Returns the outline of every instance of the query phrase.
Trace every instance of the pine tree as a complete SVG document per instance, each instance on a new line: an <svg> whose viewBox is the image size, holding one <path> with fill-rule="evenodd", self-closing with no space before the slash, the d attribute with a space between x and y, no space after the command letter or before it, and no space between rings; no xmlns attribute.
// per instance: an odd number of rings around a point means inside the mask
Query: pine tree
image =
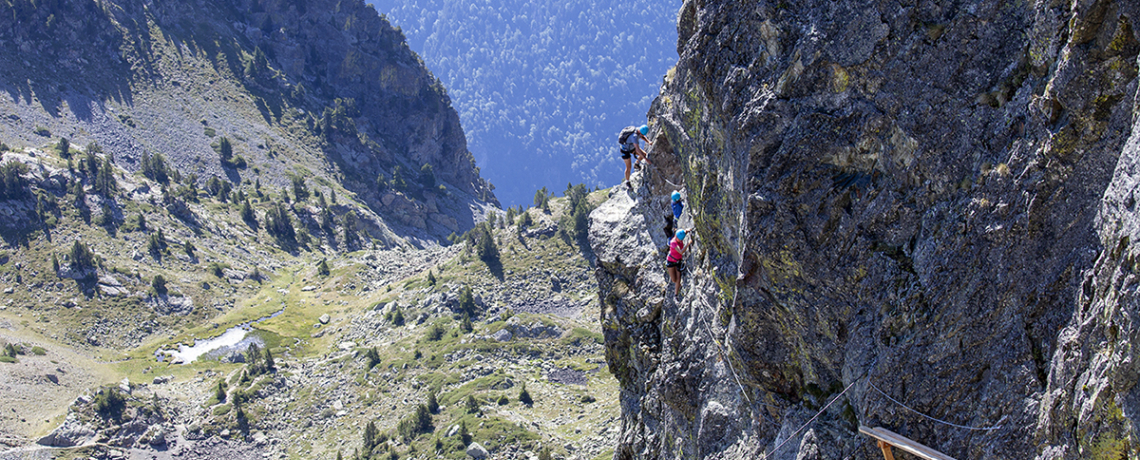
<svg viewBox="0 0 1140 460"><path fill-rule="evenodd" d="M478 414L481 410L478 402L473 395L469 395L465 402L466 412L472 414Z"/></svg>
<svg viewBox="0 0 1140 460"><path fill-rule="evenodd" d="M249 429L249 422L247 417L241 405L235 399L234 404L235 419L237 426L238 430L243 433L248 433Z"/></svg>
<svg viewBox="0 0 1140 460"><path fill-rule="evenodd" d="M109 157L104 157L102 165L98 170L95 180L95 187L97 192L104 197L109 197L117 190L117 184L114 178L114 176L111 162Z"/></svg>
<svg viewBox="0 0 1140 460"><path fill-rule="evenodd" d="M67 138L60 138L56 145L56 149L59 154L62 158L68 159L71 157L70 152L70 146L69 142Z"/></svg>
<svg viewBox="0 0 1140 460"><path fill-rule="evenodd" d="M376 347L371 347L366 353L366 358L367 362L365 367L370 370L381 362L381 360Z"/></svg>
<svg viewBox="0 0 1140 460"><path fill-rule="evenodd" d="M245 222L252 228L256 229L258 224L257 222L256 215L252 208L251 204L247 198L242 203L239 213L241 218Z"/></svg>
<svg viewBox="0 0 1140 460"><path fill-rule="evenodd" d="M222 403L226 401L227 395L225 389L225 385L223 381L219 381L216 387L215 398L219 402L217 403Z"/></svg>
<svg viewBox="0 0 1140 460"><path fill-rule="evenodd" d="M476 306L474 300L472 291L469 285L464 285L461 289L458 297L459 305L459 310L469 315L476 313Z"/></svg>
<svg viewBox="0 0 1140 460"><path fill-rule="evenodd" d="M83 208L87 208L86 201L86 192L81 182L77 180L73 182L72 190L71 190L75 197L74 203L76 207Z"/></svg>
<svg viewBox="0 0 1140 460"><path fill-rule="evenodd" d="M350 211L343 217L344 237L345 245L351 247L355 245L357 241L357 235L358 217L354 211Z"/></svg>
<svg viewBox="0 0 1140 460"><path fill-rule="evenodd" d="M422 186L427 189L431 189L435 188L436 184L436 178L433 169L432 165L430 163L426 163L421 167L420 174L420 181Z"/></svg>
<svg viewBox="0 0 1140 460"><path fill-rule="evenodd" d="M168 292L165 278L160 274L153 276L152 283L152 287L156 294L160 295L164 295Z"/></svg>
<svg viewBox="0 0 1140 460"><path fill-rule="evenodd" d="M264 361L265 367L268 372L275 372L276 368L275 361L272 355L270 350L266 347L264 355Z"/></svg>
<svg viewBox="0 0 1140 460"><path fill-rule="evenodd" d="M480 259L489 264L495 263L499 260L500 254L494 239L490 226L487 221L478 225L473 229L476 247L476 252Z"/></svg>
<svg viewBox="0 0 1140 460"><path fill-rule="evenodd" d="M305 200L309 197L309 192L306 186L304 178L300 176L294 176L291 178L293 191L297 202L301 202Z"/></svg>
<svg viewBox="0 0 1140 460"><path fill-rule="evenodd" d="M438 413L439 407L435 387L429 390L427 401L427 407L428 411L433 414Z"/></svg>
<svg viewBox="0 0 1140 460"><path fill-rule="evenodd" d="M546 187L542 187L542 188L536 191L534 198L534 203L536 207L541 207L545 202L548 191L547 191Z"/></svg>
<svg viewBox="0 0 1140 460"><path fill-rule="evenodd" d="M373 421L369 421L364 430L363 437L362 451L364 456L367 457L371 456L372 451L376 444L376 440L378 432L376 427Z"/></svg>
<svg viewBox="0 0 1140 460"><path fill-rule="evenodd" d="M459 436L464 446L469 445L471 441L471 436L466 426L465 421L461 421L459 432Z"/></svg>
<svg viewBox="0 0 1140 460"><path fill-rule="evenodd" d="M526 388L525 383L523 383L519 393L518 400L522 403L528 406L528 407L533 405L533 401L529 393Z"/></svg>
<svg viewBox="0 0 1140 460"><path fill-rule="evenodd" d="M69 255L71 268L78 270L85 270L95 268L95 255L90 251L86 245L79 241L75 241L73 244Z"/></svg>
<svg viewBox="0 0 1140 460"><path fill-rule="evenodd" d="M393 188L397 190L402 192L407 191L408 185L403 175L401 167L397 165L393 169L391 184Z"/></svg>
<svg viewBox="0 0 1140 460"><path fill-rule="evenodd" d="M317 269L317 273L321 276L329 276L330 272L329 268L325 259L322 259L318 264Z"/></svg>
<svg viewBox="0 0 1140 460"><path fill-rule="evenodd" d="M228 138L223 136L219 141L219 153L223 162L228 163L230 162L233 156L233 152L232 145Z"/></svg>
<svg viewBox="0 0 1140 460"><path fill-rule="evenodd" d="M429 269L429 272L427 278L428 284L431 286L435 286L437 282L437 280L433 273L431 269Z"/></svg>
<svg viewBox="0 0 1140 460"><path fill-rule="evenodd" d="M81 164L81 167L88 176L89 180L94 181L97 175L99 168L99 162L96 156L91 152L87 152Z"/></svg>
<svg viewBox="0 0 1140 460"><path fill-rule="evenodd" d="M533 221L529 213L525 211L521 213L521 216L518 221L518 227L520 231L524 230L533 224Z"/></svg>

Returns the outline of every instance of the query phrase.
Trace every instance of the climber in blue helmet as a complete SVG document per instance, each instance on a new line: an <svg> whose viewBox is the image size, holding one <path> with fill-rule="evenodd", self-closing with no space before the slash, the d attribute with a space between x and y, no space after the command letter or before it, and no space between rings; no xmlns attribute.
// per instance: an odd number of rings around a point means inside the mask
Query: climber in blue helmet
<svg viewBox="0 0 1140 460"><path fill-rule="evenodd" d="M672 238L669 244L669 249L666 261L666 268L669 276L675 287L674 298L681 299L681 280L680 267L683 263L685 245L684 240L686 236L686 230L682 229L676 232L674 238Z"/></svg>
<svg viewBox="0 0 1140 460"><path fill-rule="evenodd" d="M667 238L670 239L674 236L674 226L679 220L683 211L684 205L682 201L682 197L679 191L673 191L671 195L671 208L672 212L664 215L666 223L665 227L665 233Z"/></svg>
<svg viewBox="0 0 1140 460"><path fill-rule="evenodd" d="M619 136L619 143L621 147L622 158L625 164L625 184L628 188L632 188L629 179L632 165L632 157L636 155L638 161L642 163L648 164L646 158L647 154L641 147L640 142L645 141L647 148L652 146L647 137L649 130L648 125L642 125L637 128L630 126L622 130Z"/></svg>
<svg viewBox="0 0 1140 460"><path fill-rule="evenodd" d="M674 218L679 220L683 211L684 205L682 201L682 197L679 191L673 191L671 195L672 204L671 205L673 213Z"/></svg>

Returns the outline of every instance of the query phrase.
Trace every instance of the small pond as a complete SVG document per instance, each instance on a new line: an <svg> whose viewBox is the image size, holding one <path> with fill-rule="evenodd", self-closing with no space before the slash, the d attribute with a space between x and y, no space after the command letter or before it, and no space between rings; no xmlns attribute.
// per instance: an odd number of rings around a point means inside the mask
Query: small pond
<svg viewBox="0 0 1140 460"><path fill-rule="evenodd" d="M256 324L279 315L285 311L282 310L260 319L229 328L219 336L208 339L196 339L193 346L179 344L177 350L165 349L158 349L155 354L158 361L162 362L169 358L172 364L188 364L200 358L215 359L222 358L235 352L242 353L246 351L251 344L256 344L260 347L265 348L265 341L252 326Z"/></svg>

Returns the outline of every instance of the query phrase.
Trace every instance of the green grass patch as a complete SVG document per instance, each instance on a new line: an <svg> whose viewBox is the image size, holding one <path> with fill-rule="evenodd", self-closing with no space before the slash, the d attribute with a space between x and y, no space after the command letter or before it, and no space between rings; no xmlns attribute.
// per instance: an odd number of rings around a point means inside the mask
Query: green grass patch
<svg viewBox="0 0 1140 460"><path fill-rule="evenodd" d="M430 372L417 376L416 379L433 388L443 388L443 387L459 383L461 381L459 376L451 373L439 372Z"/></svg>
<svg viewBox="0 0 1140 460"><path fill-rule="evenodd" d="M232 406L228 404L218 406L213 409L212 414L215 416L222 416L227 414L232 410Z"/></svg>
<svg viewBox="0 0 1140 460"><path fill-rule="evenodd" d="M456 389L440 396L439 400L441 404L451 406L465 400L469 396L475 395L478 400L480 398L474 393L479 392L485 392L505 387L506 376L498 373L493 374L475 379L462 385Z"/></svg>
<svg viewBox="0 0 1140 460"><path fill-rule="evenodd" d="M610 448L611 449L607 449L593 459L594 460L611 460L614 455L614 449Z"/></svg>
<svg viewBox="0 0 1140 460"><path fill-rule="evenodd" d="M560 343L565 346L579 346L592 341L598 344L604 344L604 337L601 333L593 332L583 328L573 328L570 334L560 339Z"/></svg>

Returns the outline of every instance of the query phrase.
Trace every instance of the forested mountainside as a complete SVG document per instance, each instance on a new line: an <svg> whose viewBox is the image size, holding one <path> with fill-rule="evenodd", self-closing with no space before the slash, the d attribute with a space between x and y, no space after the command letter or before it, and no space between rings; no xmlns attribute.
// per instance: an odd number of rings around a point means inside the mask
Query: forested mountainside
<svg viewBox="0 0 1140 460"><path fill-rule="evenodd" d="M0 13L0 86L5 94L0 103L7 115L0 122L0 133L11 147L40 146L65 138L78 148L94 142L112 158L112 163L129 171L142 170L141 157L162 155L168 165L201 186L212 176L243 189L255 184L286 188L296 176L322 191L351 196L366 219L368 233L387 244L406 237L436 239L471 228L483 202L496 203L488 183L481 179L445 90L407 46L401 33L361 1L228 1L154 2L65 0L45 1L6 1Z"/></svg>
<svg viewBox="0 0 1140 460"><path fill-rule="evenodd" d="M551 2L511 0L488 3L457 0L378 0L375 6L406 34L411 48L422 55L428 67L444 82L463 123L471 150L483 168L482 175L495 184L495 194L508 205L529 204L535 190L545 187L555 191L568 182L606 187L621 181L623 166L617 151L616 136L624 126L642 124L651 100L658 92L664 72L675 63L676 17L681 0L607 2L603 1Z"/></svg>
<svg viewBox="0 0 1140 460"><path fill-rule="evenodd" d="M616 460L691 458L883 458L873 440L858 433L859 425L884 427L956 458L1116 459L1140 457L1137 423L1137 266L1136 163L1140 155L1138 68L1140 7L1133 1L1058 2L686 1L678 21L680 61L650 109L653 166L634 176L634 190L616 194L591 214L590 237L597 255L608 363L622 385L622 430ZM660 231L670 191L680 189L688 206L679 225L691 229L682 300L667 297L663 263L667 236Z"/></svg>

